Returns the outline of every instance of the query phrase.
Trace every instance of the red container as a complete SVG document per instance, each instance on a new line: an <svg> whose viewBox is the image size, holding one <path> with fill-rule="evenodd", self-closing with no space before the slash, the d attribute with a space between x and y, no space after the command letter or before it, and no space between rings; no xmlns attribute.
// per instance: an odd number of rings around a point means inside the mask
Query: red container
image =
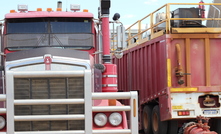
<svg viewBox="0 0 221 134"><path fill-rule="evenodd" d="M165 34L156 38L126 50L124 52L123 58L119 59L114 58L113 61L117 64L118 76L118 91L128 91L135 90L139 92L140 116L140 124L143 124L142 120L145 119L143 110L146 105L151 109L150 115L154 107L158 105L160 110L160 121L166 121L175 120L177 126L189 119L193 119L200 115L212 118L221 117L219 113L220 109L221 79L221 34L188 34ZM187 111L191 114L178 116L178 111ZM207 95L211 101L210 102L215 104L204 105ZM210 111L212 107L216 111ZM207 112L215 112L211 114Z"/></svg>

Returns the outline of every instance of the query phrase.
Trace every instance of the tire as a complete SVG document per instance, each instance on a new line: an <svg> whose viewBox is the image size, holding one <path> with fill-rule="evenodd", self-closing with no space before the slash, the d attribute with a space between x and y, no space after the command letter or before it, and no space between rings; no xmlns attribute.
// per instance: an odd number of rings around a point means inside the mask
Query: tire
<svg viewBox="0 0 221 134"><path fill-rule="evenodd" d="M148 105L146 105L145 107L144 105L142 116L142 121L144 122L142 122L144 133L145 134L152 134L152 124L151 120L152 114L152 107Z"/></svg>
<svg viewBox="0 0 221 134"><path fill-rule="evenodd" d="M167 132L168 122L166 121L161 121L160 116L160 110L158 105L157 105L153 108L152 115L152 128L153 134L167 134Z"/></svg>
<svg viewBox="0 0 221 134"><path fill-rule="evenodd" d="M219 118L215 119L212 119L212 122L211 129L209 130L217 132L219 134L221 134L221 129L220 125L221 123L221 119L217 119Z"/></svg>
<svg viewBox="0 0 221 134"><path fill-rule="evenodd" d="M167 133L170 134L177 134L178 132L178 121L176 120L170 120L172 121L168 121L168 126L167 130L168 128Z"/></svg>

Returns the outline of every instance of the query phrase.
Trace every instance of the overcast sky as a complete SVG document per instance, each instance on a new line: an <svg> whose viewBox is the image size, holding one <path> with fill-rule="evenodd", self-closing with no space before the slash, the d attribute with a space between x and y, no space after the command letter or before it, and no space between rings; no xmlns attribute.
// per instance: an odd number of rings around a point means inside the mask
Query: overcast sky
<svg viewBox="0 0 221 134"><path fill-rule="evenodd" d="M116 13L120 13L121 16L120 21L125 25L130 25L149 14L150 13L163 5L167 3L176 3L180 2L191 3L197 3L201 0L186 0L180 1L182 0L111 0L110 19L112 19L113 14ZM46 10L46 8L52 8L55 10L57 6L57 1L60 1L58 0L3 0L5 1L1 1L0 7L1 10L0 15L0 19L4 19L4 14L9 13L11 9L17 10L17 5L20 4L27 4L30 11L35 11L37 7L38 8L43 8L41 9ZM86 9L93 13L96 19L98 15L97 10L99 6L100 0L59 0L63 2L63 11L70 10L70 4L80 4L81 6L81 10ZM205 3L212 3L213 0L204 0Z"/></svg>

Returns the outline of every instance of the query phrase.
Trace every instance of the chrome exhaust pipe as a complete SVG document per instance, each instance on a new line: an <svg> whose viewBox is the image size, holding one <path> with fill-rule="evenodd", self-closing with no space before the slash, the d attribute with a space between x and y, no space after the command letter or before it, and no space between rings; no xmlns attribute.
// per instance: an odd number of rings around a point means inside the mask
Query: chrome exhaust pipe
<svg viewBox="0 0 221 134"><path fill-rule="evenodd" d="M57 8L62 8L62 1L58 1L57 4Z"/></svg>

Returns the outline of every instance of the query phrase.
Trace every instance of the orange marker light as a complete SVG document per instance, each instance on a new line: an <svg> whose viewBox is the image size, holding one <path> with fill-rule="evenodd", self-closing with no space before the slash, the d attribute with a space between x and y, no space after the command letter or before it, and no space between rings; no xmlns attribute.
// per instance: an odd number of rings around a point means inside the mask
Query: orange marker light
<svg viewBox="0 0 221 134"><path fill-rule="evenodd" d="M52 8L47 8L47 11L50 12L52 11Z"/></svg>
<svg viewBox="0 0 221 134"><path fill-rule="evenodd" d="M16 13L16 11L14 10L10 10L10 13Z"/></svg>
<svg viewBox="0 0 221 134"><path fill-rule="evenodd" d="M37 11L42 11L42 8L37 8Z"/></svg>
<svg viewBox="0 0 221 134"><path fill-rule="evenodd" d="M116 99L109 99L108 102L109 106L116 106Z"/></svg>
<svg viewBox="0 0 221 134"><path fill-rule="evenodd" d="M57 8L57 11L62 11L62 8Z"/></svg>
<svg viewBox="0 0 221 134"><path fill-rule="evenodd" d="M88 9L84 9L83 12L88 12Z"/></svg>

